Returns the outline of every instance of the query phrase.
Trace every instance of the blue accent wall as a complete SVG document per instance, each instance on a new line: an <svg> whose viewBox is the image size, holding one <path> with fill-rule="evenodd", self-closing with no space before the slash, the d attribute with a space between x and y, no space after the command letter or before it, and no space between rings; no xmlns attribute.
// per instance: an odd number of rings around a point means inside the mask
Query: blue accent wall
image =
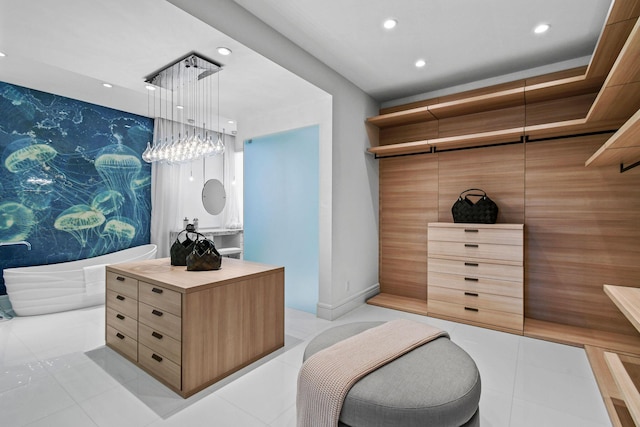
<svg viewBox="0 0 640 427"><path fill-rule="evenodd" d="M319 126L312 126L244 141L244 258L248 260L285 267L285 306L315 314L318 301L319 268Z"/></svg>
<svg viewBox="0 0 640 427"><path fill-rule="evenodd" d="M0 81L0 242L27 241L33 246L31 252L24 246L0 246L0 269L21 266L48 264L88 258L148 243L150 238L150 201L151 167L140 158L153 133L153 120L148 118L6 83ZM5 294L4 279L0 280L0 294Z"/></svg>

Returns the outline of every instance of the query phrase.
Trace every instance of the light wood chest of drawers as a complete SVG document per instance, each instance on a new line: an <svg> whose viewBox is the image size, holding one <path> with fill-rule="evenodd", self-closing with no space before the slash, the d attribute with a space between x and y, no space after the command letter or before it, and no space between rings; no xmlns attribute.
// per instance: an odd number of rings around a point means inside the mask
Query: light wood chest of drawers
<svg viewBox="0 0 640 427"><path fill-rule="evenodd" d="M187 397L275 350L284 345L284 269L225 257L221 271L187 272L185 267L171 266L168 258L107 266L106 290L106 344L136 364L182 396Z"/></svg>
<svg viewBox="0 0 640 427"><path fill-rule="evenodd" d="M524 224L484 224L428 223L428 296L427 303L429 315L511 332L522 334L524 322L523 286L524 276Z"/></svg>

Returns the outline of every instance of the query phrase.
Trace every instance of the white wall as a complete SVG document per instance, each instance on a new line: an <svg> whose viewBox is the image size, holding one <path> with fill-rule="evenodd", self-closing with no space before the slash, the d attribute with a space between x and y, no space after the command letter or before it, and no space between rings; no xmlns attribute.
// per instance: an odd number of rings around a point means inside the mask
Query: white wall
<svg viewBox="0 0 640 427"><path fill-rule="evenodd" d="M195 0L168 0L172 3L330 94L332 98L331 143L331 165L323 163L322 170L331 176L330 206L327 200L321 200L321 218L320 231L324 239L330 238L330 244L321 244L322 255L321 268L318 315L324 318L335 318L361 303L366 297L377 292L378 268L378 185L377 162L365 153L369 141L364 122L366 118L377 114L379 105L374 100L353 84L264 23L231 0L213 0L206 2ZM321 180L326 186L328 179L322 176Z"/></svg>

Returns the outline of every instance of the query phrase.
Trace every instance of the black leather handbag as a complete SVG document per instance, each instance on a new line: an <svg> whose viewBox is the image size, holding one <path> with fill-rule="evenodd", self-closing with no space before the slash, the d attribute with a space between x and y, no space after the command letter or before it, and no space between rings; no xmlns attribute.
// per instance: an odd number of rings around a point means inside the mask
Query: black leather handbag
<svg viewBox="0 0 640 427"><path fill-rule="evenodd" d="M187 255L191 253L194 245L197 238L197 236L195 240L190 238L190 234L192 235L194 234L193 230L185 229L179 233L172 245L170 251L171 265L178 266L186 266L186 259ZM180 240L182 236L184 240Z"/></svg>
<svg viewBox="0 0 640 427"><path fill-rule="evenodd" d="M204 237L198 233L198 239L194 242L192 252L186 256L186 265L188 271L198 271L219 270L221 267L222 257L216 249L213 241Z"/></svg>
<svg viewBox="0 0 640 427"><path fill-rule="evenodd" d="M451 209L453 217L455 223L480 223L491 224L496 223L499 209L495 202L492 201L482 189L469 189L462 192L459 197L453 205ZM480 197L475 202L468 197ZM475 194L471 192L480 192L483 194Z"/></svg>

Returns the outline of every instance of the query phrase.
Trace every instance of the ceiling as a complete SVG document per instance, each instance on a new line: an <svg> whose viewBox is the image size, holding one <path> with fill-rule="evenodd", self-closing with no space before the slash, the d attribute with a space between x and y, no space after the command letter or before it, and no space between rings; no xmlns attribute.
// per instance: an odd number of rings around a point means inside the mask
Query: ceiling
<svg viewBox="0 0 640 427"><path fill-rule="evenodd" d="M610 7L610 0L360 0L338 1L297 0L234 0L246 9L381 102L488 79L509 79L508 75L537 67L551 71L569 64L586 63L594 48ZM164 0L56 0L55 7L43 7L41 0L0 0L0 48L7 56L0 59L0 80L144 115L151 114L143 78L193 50L222 64L220 104L222 117L235 119L278 105L295 105L309 99L325 95L322 91ZM543 35L533 34L532 27L541 22L550 23L551 29ZM382 21L388 17L397 18L398 26L390 31L382 28ZM223 57L215 49L224 45L233 51L232 55ZM419 70L412 64L420 57L428 64ZM111 83L114 87L106 90L102 82ZM205 1L197 7L211 7Z"/></svg>

